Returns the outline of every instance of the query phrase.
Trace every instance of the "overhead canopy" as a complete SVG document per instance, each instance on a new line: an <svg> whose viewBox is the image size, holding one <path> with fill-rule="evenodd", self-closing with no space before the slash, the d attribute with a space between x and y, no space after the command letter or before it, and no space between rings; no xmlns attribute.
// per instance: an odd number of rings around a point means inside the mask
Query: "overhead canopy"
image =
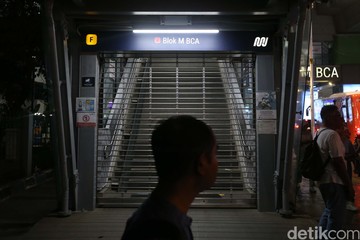
<svg viewBox="0 0 360 240"><path fill-rule="evenodd" d="M290 6L295 0L290 1L286 0L226 0L218 1L212 0L202 1L186 0L176 1L172 0L162 1L152 1L146 0L130 1L108 0L99 1L95 0L55 0L55 7L65 14L68 19L72 19L77 30L92 30L90 29L103 30L130 31L136 28L162 27L163 28L173 27L201 28L216 28L222 31L232 31L236 30L249 31L272 31L278 29L279 24L279 20L288 15Z"/></svg>

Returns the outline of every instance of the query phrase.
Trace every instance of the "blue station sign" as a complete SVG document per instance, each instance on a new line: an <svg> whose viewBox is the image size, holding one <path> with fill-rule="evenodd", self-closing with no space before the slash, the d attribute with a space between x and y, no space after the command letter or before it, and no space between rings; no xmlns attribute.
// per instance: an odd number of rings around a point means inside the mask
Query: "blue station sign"
<svg viewBox="0 0 360 240"><path fill-rule="evenodd" d="M102 51L236 51L260 53L263 52L271 52L273 48L272 33L264 32L257 32L247 31L245 32L220 32L216 34L208 34L184 33L180 34L176 33L164 33L158 34L154 33L148 34L138 34L131 32L92 32L84 35L84 44L82 50L87 52Z"/></svg>

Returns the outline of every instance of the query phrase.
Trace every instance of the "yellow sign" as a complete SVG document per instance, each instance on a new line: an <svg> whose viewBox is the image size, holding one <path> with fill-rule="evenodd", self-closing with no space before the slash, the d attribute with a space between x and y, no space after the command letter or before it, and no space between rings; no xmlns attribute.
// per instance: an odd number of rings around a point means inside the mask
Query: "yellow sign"
<svg viewBox="0 0 360 240"><path fill-rule="evenodd" d="M97 43L97 35L95 34L87 34L86 37L86 44L89 45L96 45Z"/></svg>

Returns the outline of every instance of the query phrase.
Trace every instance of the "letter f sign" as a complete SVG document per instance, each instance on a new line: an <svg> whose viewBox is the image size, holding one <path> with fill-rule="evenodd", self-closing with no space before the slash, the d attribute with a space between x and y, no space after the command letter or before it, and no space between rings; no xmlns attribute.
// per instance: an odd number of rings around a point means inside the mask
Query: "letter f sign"
<svg viewBox="0 0 360 240"><path fill-rule="evenodd" d="M97 35L95 34L87 34L86 37L86 44L89 45L96 45L97 43Z"/></svg>

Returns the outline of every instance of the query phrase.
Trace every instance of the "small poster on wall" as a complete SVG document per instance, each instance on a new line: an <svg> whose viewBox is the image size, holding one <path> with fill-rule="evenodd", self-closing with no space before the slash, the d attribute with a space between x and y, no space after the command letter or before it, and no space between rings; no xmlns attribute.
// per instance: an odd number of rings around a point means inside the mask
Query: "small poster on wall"
<svg viewBox="0 0 360 240"><path fill-rule="evenodd" d="M96 98L84 97L78 97L80 98L76 98L76 112L96 112Z"/></svg>
<svg viewBox="0 0 360 240"><path fill-rule="evenodd" d="M260 134L277 134L276 120L257 120L256 126L257 128L257 132Z"/></svg>
<svg viewBox="0 0 360 240"><path fill-rule="evenodd" d="M256 95L256 104L257 132L260 134L275 134L277 133L276 108L276 93L273 91L265 91L263 92L257 92Z"/></svg>
<svg viewBox="0 0 360 240"><path fill-rule="evenodd" d="M258 120L261 119L276 119L276 93L271 91L267 91L269 92L257 92L256 95L256 115Z"/></svg>
<svg viewBox="0 0 360 240"><path fill-rule="evenodd" d="M79 127L96 127L97 123L96 104L96 98L85 97L81 97L76 99L76 110L77 114L76 121L76 126Z"/></svg>
<svg viewBox="0 0 360 240"><path fill-rule="evenodd" d="M77 113L77 127L96 127L96 113Z"/></svg>

